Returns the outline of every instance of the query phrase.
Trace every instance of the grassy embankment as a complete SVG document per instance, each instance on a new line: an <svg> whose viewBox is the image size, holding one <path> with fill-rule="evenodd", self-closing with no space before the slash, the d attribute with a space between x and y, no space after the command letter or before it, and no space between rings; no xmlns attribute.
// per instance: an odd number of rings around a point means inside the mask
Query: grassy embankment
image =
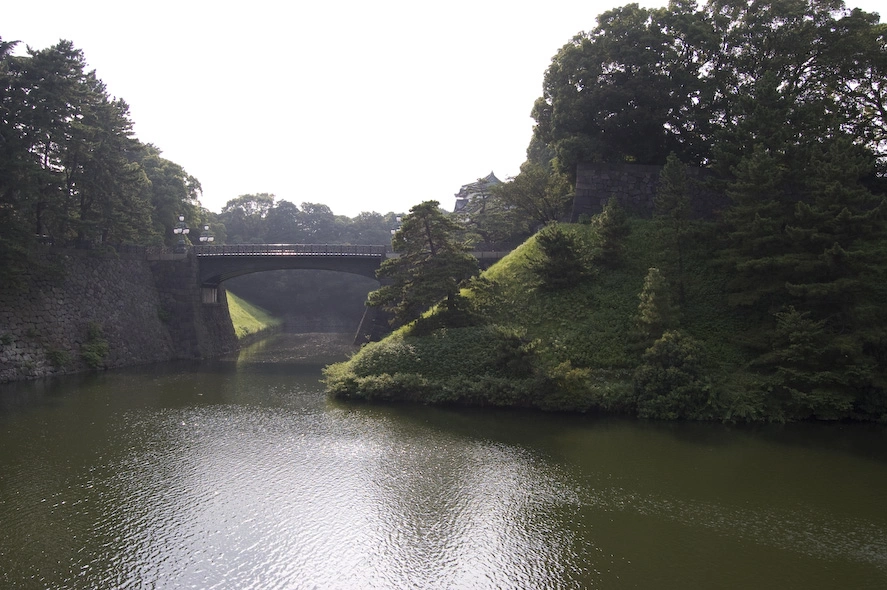
<svg viewBox="0 0 887 590"><path fill-rule="evenodd" d="M641 289L649 267L666 267L652 221L631 220L631 232L622 244L621 263L610 269L589 261L590 276L576 287L554 291L540 289L529 261L539 253L533 237L483 274L484 279L463 292L469 301L470 314L444 327L435 328L434 311L377 343L367 345L349 360L326 368L326 385L332 395L346 399L380 399L532 407L550 410L584 411L595 410L644 415L643 403L637 399L635 373L644 362L645 341L638 338L635 323ZM746 400L742 383L749 378L742 369L747 360L733 335L739 331L738 319L725 303L721 290L726 277L710 261L711 228L698 227L694 249L684 256L685 301L681 309L680 329L691 336L701 349L701 377L691 382L694 418L760 419L760 400ZM577 237L589 253L601 244L594 225L562 226Z"/></svg>
<svg viewBox="0 0 887 590"><path fill-rule="evenodd" d="M227 295L229 311L236 335L239 340L279 326L282 320L273 317L268 311L249 303L228 290Z"/></svg>

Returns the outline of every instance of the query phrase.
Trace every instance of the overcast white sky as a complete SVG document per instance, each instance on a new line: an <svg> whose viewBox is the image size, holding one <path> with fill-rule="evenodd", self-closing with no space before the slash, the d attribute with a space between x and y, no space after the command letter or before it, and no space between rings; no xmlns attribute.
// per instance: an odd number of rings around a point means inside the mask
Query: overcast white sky
<svg viewBox="0 0 887 590"><path fill-rule="evenodd" d="M436 3L403 0L290 2L259 0L234 4L186 0L146 2L45 0L8 2L3 9L0 37L42 50L65 38L72 41L113 95L127 100L138 139L155 145L203 184L202 205L218 213L227 201L242 194L267 192L294 203L317 202L329 205L335 214L353 216L363 211L404 212L416 204L433 198L450 210L459 187L493 171L502 180L518 174L532 130L531 108L540 91L544 72L557 50L579 31L593 29L598 13L628 3L615 0L452 0ZM850 0L847 4L876 12L883 0ZM646 6L666 5L663 0L639 3Z"/></svg>

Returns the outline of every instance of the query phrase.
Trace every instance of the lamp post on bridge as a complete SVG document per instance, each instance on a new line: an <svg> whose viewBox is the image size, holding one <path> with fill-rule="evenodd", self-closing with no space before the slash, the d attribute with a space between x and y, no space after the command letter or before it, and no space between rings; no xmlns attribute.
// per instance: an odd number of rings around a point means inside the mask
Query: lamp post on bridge
<svg viewBox="0 0 887 590"><path fill-rule="evenodd" d="M179 240L174 251L177 253L184 253L186 250L186 246L184 238L185 235L189 234L190 230L184 222L184 215L178 215L178 222L173 229L174 234L179 235Z"/></svg>
<svg viewBox="0 0 887 590"><path fill-rule="evenodd" d="M214 241L214 236L209 230L209 225L203 225L203 231L198 239L202 243L210 243Z"/></svg>
<svg viewBox="0 0 887 590"><path fill-rule="evenodd" d="M396 227L392 228L390 231L391 235L394 236L400 228L401 226L402 221L402 217L398 214L395 218Z"/></svg>

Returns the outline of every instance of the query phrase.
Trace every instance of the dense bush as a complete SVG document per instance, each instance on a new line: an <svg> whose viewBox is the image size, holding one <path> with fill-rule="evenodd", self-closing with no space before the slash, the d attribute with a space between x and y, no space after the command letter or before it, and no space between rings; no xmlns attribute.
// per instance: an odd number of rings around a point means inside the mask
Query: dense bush
<svg viewBox="0 0 887 590"><path fill-rule="evenodd" d="M104 366L104 362L109 352L109 345L103 334L103 330L100 324L92 321L87 328L87 339L81 346L81 358L90 368L97 369Z"/></svg>
<svg viewBox="0 0 887 590"><path fill-rule="evenodd" d="M388 399L406 399L430 402L461 402L489 405L528 405L532 390L530 383L534 382L536 361L532 343L528 342L517 332L494 326L439 328L420 338L402 331L380 342L368 344L346 363L335 364L325 369L325 382L330 393L341 398Z"/></svg>
<svg viewBox="0 0 887 590"><path fill-rule="evenodd" d="M536 235L536 243L538 247L538 254L530 260L529 267L537 278L537 286L544 290L556 290L572 288L578 285L589 273L588 265L582 242L572 233L566 230L556 223L551 223Z"/></svg>
<svg viewBox="0 0 887 590"><path fill-rule="evenodd" d="M710 387L704 373L701 346L696 340L680 331L667 331L645 353L641 364L634 372L634 385L637 398L637 410L640 417L665 419L688 418L703 418L707 416Z"/></svg>

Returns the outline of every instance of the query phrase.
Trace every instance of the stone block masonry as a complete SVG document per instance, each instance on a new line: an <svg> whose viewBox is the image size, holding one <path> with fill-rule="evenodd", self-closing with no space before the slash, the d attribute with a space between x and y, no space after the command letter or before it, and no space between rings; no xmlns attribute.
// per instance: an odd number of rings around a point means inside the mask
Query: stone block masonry
<svg viewBox="0 0 887 590"><path fill-rule="evenodd" d="M237 344L223 291L218 304L202 305L195 259L189 255L176 260L148 261L144 253L126 253L117 257L82 251L49 249L44 255L49 263L61 269L60 273L48 275L34 270L19 291L0 285L0 383L71 373L98 368L112 368L184 358L205 358L236 350ZM90 364L84 356L84 350L99 341L106 344L106 353Z"/></svg>

